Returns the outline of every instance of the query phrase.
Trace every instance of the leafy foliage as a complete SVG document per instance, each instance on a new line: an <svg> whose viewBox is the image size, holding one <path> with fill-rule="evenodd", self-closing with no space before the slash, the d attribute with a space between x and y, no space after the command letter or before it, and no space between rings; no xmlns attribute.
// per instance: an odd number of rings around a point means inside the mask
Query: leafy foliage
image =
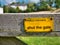
<svg viewBox="0 0 60 45"><path fill-rule="evenodd" d="M44 11L49 10L47 2L42 1L39 7L38 8L39 11Z"/></svg>
<svg viewBox="0 0 60 45"><path fill-rule="evenodd" d="M56 1L56 8L60 8L60 0L56 0L55 3Z"/></svg>
<svg viewBox="0 0 60 45"><path fill-rule="evenodd" d="M8 13L9 12L8 7L9 6L3 6L4 13Z"/></svg>
<svg viewBox="0 0 60 45"><path fill-rule="evenodd" d="M18 6L17 7L16 9L11 8L13 7L4 6L4 12L7 13L18 13L23 12L21 13L30 12L43 11L50 11L52 8L52 4L55 3L55 8L60 8L60 0L45 0L47 1L43 0L38 4L40 5L33 3L28 3L27 6L28 7L27 10L24 11L20 10ZM13 2L12 4L11 2L11 6L13 4L22 4L18 2L17 3Z"/></svg>

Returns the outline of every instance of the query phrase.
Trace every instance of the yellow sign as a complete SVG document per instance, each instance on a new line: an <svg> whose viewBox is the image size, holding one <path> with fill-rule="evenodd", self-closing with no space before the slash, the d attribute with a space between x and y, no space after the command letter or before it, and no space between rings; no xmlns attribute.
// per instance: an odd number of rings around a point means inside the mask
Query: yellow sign
<svg viewBox="0 0 60 45"><path fill-rule="evenodd" d="M24 28L26 32L48 32L53 31L54 26L54 22L53 18L27 18L25 19L24 20Z"/></svg>

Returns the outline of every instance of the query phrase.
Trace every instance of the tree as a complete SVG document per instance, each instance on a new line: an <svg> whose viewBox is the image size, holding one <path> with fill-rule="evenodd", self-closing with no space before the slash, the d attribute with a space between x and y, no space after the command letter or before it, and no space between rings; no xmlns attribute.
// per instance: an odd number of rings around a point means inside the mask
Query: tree
<svg viewBox="0 0 60 45"><path fill-rule="evenodd" d="M2 5L1 4L1 0L0 1L0 8Z"/></svg>
<svg viewBox="0 0 60 45"><path fill-rule="evenodd" d="M19 7L17 7L16 10L17 13L21 12L20 11Z"/></svg>
<svg viewBox="0 0 60 45"><path fill-rule="evenodd" d="M9 5L17 4L20 4L20 2L13 2Z"/></svg>
<svg viewBox="0 0 60 45"><path fill-rule="evenodd" d="M56 6L56 8L60 8L60 0L55 0Z"/></svg>
<svg viewBox="0 0 60 45"><path fill-rule="evenodd" d="M4 13L8 13L9 12L8 8L10 7L7 6L3 6Z"/></svg>
<svg viewBox="0 0 60 45"><path fill-rule="evenodd" d="M35 8L36 8L36 4L34 3L30 3L27 5L28 7L27 11L30 12L36 11Z"/></svg>
<svg viewBox="0 0 60 45"><path fill-rule="evenodd" d="M1 4L0 2L0 6L1 8Z"/></svg>
<svg viewBox="0 0 60 45"><path fill-rule="evenodd" d="M44 1L45 2L51 7L52 7L53 1L54 0L43 0L42 3Z"/></svg>
<svg viewBox="0 0 60 45"><path fill-rule="evenodd" d="M26 12L32 12L32 10L29 6L29 8L27 8Z"/></svg>
<svg viewBox="0 0 60 45"><path fill-rule="evenodd" d="M15 4L15 2L12 2L11 5Z"/></svg>
<svg viewBox="0 0 60 45"><path fill-rule="evenodd" d="M48 6L46 1L42 1L41 3L40 1L40 6L36 9L39 11L49 10Z"/></svg>
<svg viewBox="0 0 60 45"><path fill-rule="evenodd" d="M9 12L7 13L16 13L16 9L15 9L11 7L8 8Z"/></svg>

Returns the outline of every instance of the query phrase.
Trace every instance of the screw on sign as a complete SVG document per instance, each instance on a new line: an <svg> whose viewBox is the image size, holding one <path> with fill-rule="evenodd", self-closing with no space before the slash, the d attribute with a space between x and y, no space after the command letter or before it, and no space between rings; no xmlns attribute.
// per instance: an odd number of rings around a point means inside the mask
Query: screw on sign
<svg viewBox="0 0 60 45"><path fill-rule="evenodd" d="M26 18L24 22L24 24L26 32L47 32L51 31L51 28L53 31L54 23L53 25L54 22L52 18L46 18L48 17L44 18Z"/></svg>

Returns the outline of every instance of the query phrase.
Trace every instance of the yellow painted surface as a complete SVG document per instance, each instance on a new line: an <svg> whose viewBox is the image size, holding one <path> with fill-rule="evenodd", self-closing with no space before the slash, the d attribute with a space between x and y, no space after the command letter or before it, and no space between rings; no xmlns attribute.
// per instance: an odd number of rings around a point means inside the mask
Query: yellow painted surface
<svg viewBox="0 0 60 45"><path fill-rule="evenodd" d="M53 31L54 27L54 22L53 18L27 18L25 19L24 20L24 28L26 32L48 32Z"/></svg>

